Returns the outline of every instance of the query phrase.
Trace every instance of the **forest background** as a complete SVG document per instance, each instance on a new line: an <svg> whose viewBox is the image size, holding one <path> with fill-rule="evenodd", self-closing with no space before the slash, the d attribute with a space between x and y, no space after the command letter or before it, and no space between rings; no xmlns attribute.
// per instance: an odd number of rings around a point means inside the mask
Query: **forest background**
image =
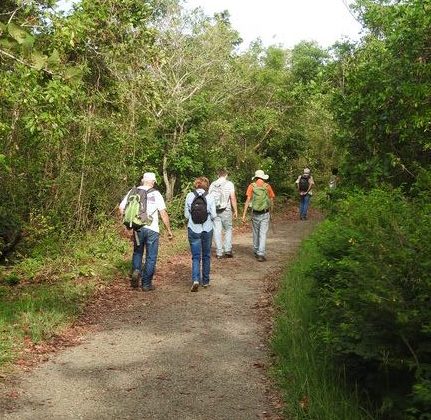
<svg viewBox="0 0 431 420"><path fill-rule="evenodd" d="M75 276L94 276L94 262L64 277L65 255L84 237L102 238L99 244L86 247L92 258L123 252L112 234L115 209L125 192L141 178L143 170L156 172L174 224L181 226L183 200L194 177L204 174L213 179L218 168L227 167L239 191L243 191L257 167L269 173L279 197L294 198L294 181L304 166L310 166L321 192L319 200L328 217L306 246L308 250L299 262L307 312L301 316L306 333L321 346L325 346L330 372L342 372L347 389L358 389L360 405L381 418L429 418L431 410L430 200L431 186L430 156L431 142L431 5L429 0L357 0L351 8L365 28L360 42L340 41L327 50L312 42L302 42L291 49L254 43L246 50L239 50L240 36L230 24L228 11L208 17L200 11L185 11L176 0L81 0L67 16L55 11L55 0L6 0L0 4L0 257L5 266L1 278L2 318L2 361L10 360L18 345L11 337L18 324L23 328L18 338L42 339L50 328L36 327L39 303L25 297L37 290L52 290ZM339 168L340 186L326 195L325 187L333 167ZM279 341L293 339L280 321ZM81 290L70 297L71 308L85 291ZM17 302L23 303L21 313L9 308ZM313 391L299 388L298 400ZM291 353L278 356L292 362ZM298 405L299 415L305 415L303 405Z"/></svg>

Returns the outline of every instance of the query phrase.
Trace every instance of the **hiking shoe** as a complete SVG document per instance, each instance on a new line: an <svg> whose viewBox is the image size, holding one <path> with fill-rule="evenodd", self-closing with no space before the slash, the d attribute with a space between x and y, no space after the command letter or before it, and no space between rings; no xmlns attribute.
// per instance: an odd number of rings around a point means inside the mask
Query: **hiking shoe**
<svg viewBox="0 0 431 420"><path fill-rule="evenodd" d="M254 256L257 260L258 258L259 257L257 253L255 251Z"/></svg>
<svg viewBox="0 0 431 420"><path fill-rule="evenodd" d="M233 258L233 254L230 250L230 252L226 252L225 255L226 258Z"/></svg>
<svg viewBox="0 0 431 420"><path fill-rule="evenodd" d="M203 289L204 288L208 288L209 287L209 283L205 283L207 284L202 284Z"/></svg>
<svg viewBox="0 0 431 420"><path fill-rule="evenodd" d="M153 285L149 285L151 286L144 286L142 287L142 291L145 292L153 291L155 290L155 286Z"/></svg>
<svg viewBox="0 0 431 420"><path fill-rule="evenodd" d="M199 283L198 281L194 281L193 283L190 291L193 292L197 292L199 287Z"/></svg>
<svg viewBox="0 0 431 420"><path fill-rule="evenodd" d="M264 256L260 255L257 257L257 261L262 262L266 261L266 257Z"/></svg>
<svg viewBox="0 0 431 420"><path fill-rule="evenodd" d="M131 287L134 288L138 288L141 276L141 274L139 270L134 270L131 277Z"/></svg>
<svg viewBox="0 0 431 420"><path fill-rule="evenodd" d="M224 256L222 255L216 255L216 258L219 259L219 260L224 258Z"/></svg>

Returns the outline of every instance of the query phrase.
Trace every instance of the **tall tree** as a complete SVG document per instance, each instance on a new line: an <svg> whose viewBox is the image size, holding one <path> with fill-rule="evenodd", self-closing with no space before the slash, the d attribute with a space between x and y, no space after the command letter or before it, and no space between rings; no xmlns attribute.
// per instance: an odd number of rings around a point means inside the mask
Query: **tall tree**
<svg viewBox="0 0 431 420"><path fill-rule="evenodd" d="M349 168L346 178L357 184L367 186L378 185L383 180L394 185L410 185L415 182L422 168L427 168L431 162L429 150L431 146L429 133L431 106L429 99L431 95L431 35L429 29L431 25L431 3L420 0L397 2L381 0L357 1L356 7L365 25L369 32L358 49L352 54L344 55L345 59L342 63L344 79L335 101L335 107L341 129L340 140L347 150L346 164Z"/></svg>

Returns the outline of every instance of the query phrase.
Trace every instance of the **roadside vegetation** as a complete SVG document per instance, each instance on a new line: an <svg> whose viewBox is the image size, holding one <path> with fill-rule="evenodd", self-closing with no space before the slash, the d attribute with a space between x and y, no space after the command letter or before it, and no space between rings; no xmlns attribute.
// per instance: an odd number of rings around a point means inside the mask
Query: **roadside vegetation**
<svg viewBox="0 0 431 420"><path fill-rule="evenodd" d="M141 178L143 171L155 171L174 226L183 226L183 201L195 176L214 178L218 168L227 167L240 197L257 167L269 173L278 197L295 198L294 181L305 166L311 168L318 192L313 198L314 207L319 203L327 218L306 244L284 280L277 301L279 311L274 342L278 377L285 391L288 415L299 418L330 419L343 418L428 419L431 415L431 314L430 310L431 176L431 5L429 1L355 0L350 10L363 23L363 38L357 43L341 40L327 50L312 42L301 42L290 50L279 46L264 47L259 41L240 49L241 41L226 11L208 17L200 10L186 12L178 0L81 0L66 15L55 10L56 0L7 0L0 3L0 219L0 364L13 360L26 343L46 340L77 317L89 296L116 277L128 275L124 255L130 247L114 222L116 208L124 193ZM178 241L161 251L172 255L187 247L181 236ZM326 189L332 168L339 170L338 186L330 191Z"/></svg>
<svg viewBox="0 0 431 420"><path fill-rule="evenodd" d="M429 2L414 1L398 2L374 1L357 1L355 10L367 31L359 44L339 51L341 60L331 69L344 79L335 89L331 106L337 121L337 144L345 151L340 163L340 184L320 203L327 217L304 246L295 264L287 273L278 296L279 316L273 341L277 360L277 376L285 389L287 410L295 418L333 419L344 418L409 419L426 419L431 417L431 316L430 307L431 285L431 249L429 240L431 236L430 105L430 41L431 11Z"/></svg>

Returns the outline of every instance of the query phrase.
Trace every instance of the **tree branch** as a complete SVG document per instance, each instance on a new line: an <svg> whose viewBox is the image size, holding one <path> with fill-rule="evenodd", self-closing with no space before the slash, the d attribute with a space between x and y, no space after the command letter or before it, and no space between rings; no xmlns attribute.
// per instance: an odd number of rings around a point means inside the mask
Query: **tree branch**
<svg viewBox="0 0 431 420"><path fill-rule="evenodd" d="M0 54L1 54L16 61L17 62L35 70L39 71L41 70L51 75L54 75L54 73L44 68L40 69L34 66L7 52L1 49L0 50Z"/></svg>

